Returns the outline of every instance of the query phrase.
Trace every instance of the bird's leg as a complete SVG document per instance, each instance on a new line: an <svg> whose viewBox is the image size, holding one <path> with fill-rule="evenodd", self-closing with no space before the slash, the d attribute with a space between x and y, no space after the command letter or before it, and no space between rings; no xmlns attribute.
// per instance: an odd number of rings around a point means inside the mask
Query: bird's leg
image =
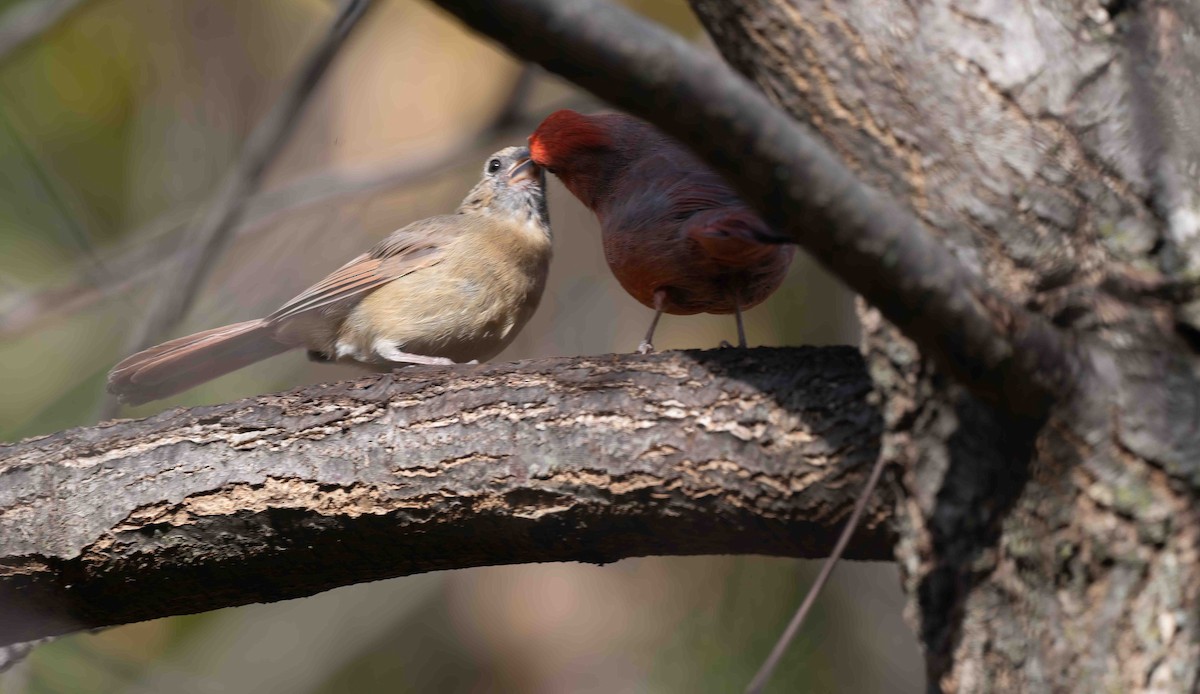
<svg viewBox="0 0 1200 694"><path fill-rule="evenodd" d="M744 327L742 312L740 305L740 303L735 303L735 312L738 335L738 348L747 348L747 342Z"/></svg>
<svg viewBox="0 0 1200 694"><path fill-rule="evenodd" d="M434 357L403 352L396 345L382 344L375 344L374 352L382 358L395 364L420 365L454 365L458 363L443 357ZM378 381L366 389L366 394L369 399L375 399L383 396L387 391L393 380L387 377L400 373L405 367L401 366L395 366L386 375L381 375ZM464 363L470 365L479 364L478 360L473 360Z"/></svg>
<svg viewBox="0 0 1200 694"><path fill-rule="evenodd" d="M740 305L740 301L735 297L734 303L737 329L738 333L738 348L747 348L747 342L745 334L742 312ZM722 340L719 346L722 348L730 348L733 346L728 341Z"/></svg>
<svg viewBox="0 0 1200 694"><path fill-rule="evenodd" d="M412 364L438 366L453 365L457 362L444 357L435 357L409 353L400 350L397 345L385 343L375 343L374 348L375 353L386 361L401 364L405 363Z"/></svg>
<svg viewBox="0 0 1200 694"><path fill-rule="evenodd" d="M638 347L637 352L644 355L654 351L652 340L658 322L663 312L666 295L665 290L659 290L654 293L654 300L655 314L645 337Z"/></svg>

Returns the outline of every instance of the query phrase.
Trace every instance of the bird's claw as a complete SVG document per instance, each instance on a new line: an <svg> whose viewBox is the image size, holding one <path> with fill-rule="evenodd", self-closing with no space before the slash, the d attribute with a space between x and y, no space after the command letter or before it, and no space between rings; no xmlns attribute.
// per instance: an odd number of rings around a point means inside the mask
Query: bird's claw
<svg viewBox="0 0 1200 694"><path fill-rule="evenodd" d="M721 349L729 349L734 347L734 345L726 340L722 340L718 346Z"/></svg>
<svg viewBox="0 0 1200 694"><path fill-rule="evenodd" d="M642 355L646 355L651 353L655 351L654 346L650 342L643 340L637 348L636 352Z"/></svg>

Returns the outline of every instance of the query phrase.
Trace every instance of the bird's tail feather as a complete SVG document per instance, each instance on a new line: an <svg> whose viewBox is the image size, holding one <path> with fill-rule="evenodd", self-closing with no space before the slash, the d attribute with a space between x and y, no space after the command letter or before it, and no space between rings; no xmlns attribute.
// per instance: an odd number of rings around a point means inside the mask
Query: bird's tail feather
<svg viewBox="0 0 1200 694"><path fill-rule="evenodd" d="M731 268L755 268L767 263L780 251L779 245L793 242L784 240L778 233L771 230L748 208L735 209L718 209L695 215L688 223L685 232L700 245L709 257Z"/></svg>
<svg viewBox="0 0 1200 694"><path fill-rule="evenodd" d="M267 321L258 319L215 328L169 341L128 357L113 368L108 377L108 390L126 403L136 405L170 396L259 361L288 351L290 347L276 340L273 327Z"/></svg>

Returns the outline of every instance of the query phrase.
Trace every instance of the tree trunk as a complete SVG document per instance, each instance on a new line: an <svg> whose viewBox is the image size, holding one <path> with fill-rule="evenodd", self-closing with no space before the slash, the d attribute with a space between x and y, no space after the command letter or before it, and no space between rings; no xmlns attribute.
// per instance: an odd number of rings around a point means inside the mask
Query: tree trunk
<svg viewBox="0 0 1200 694"><path fill-rule="evenodd" d="M912 2L908 0L692 0L693 6L725 58L793 116L817 130L861 178L901 200L996 292L1053 320L1087 355L1081 386L1059 395L1048 416L1025 420L981 403L939 374L873 310L864 309L864 348L885 412L884 454L904 471L897 558L904 571L911 619L926 650L930 687L966 691L1193 691L1200 665L1200 519L1195 495L1200 481L1200 392L1197 387L1198 252L1196 174L1200 144L1196 76L1200 49L1194 38L1200 12L1183 2Z"/></svg>
<svg viewBox="0 0 1200 694"><path fill-rule="evenodd" d="M0 449L0 590L12 591L0 604L43 608L26 623L15 613L0 621L9 640L92 625L310 592L339 583L430 568L570 557L602 561L644 552L763 551L800 556L826 551L865 461L877 451L901 472L891 535L878 508L852 551L868 558L893 537L932 689L975 691L1195 691L1200 685L1200 286L1200 87L1200 9L1179 0L967 2L896 0L690 0L724 57L804 127L799 127L719 62L596 0L436 0L477 29L672 133L723 174L771 221L862 294L865 365L836 351L625 359L618 367L595 360L489 367L453 382L393 383L388 407L342 385L75 431ZM476 461L518 459L509 476L475 475ZM518 431L538 441L531 449L515 442Z"/></svg>

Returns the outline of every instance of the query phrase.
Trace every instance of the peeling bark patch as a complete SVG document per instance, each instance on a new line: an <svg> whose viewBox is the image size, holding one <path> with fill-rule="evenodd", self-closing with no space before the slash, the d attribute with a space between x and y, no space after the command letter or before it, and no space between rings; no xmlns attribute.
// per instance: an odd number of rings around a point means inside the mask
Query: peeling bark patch
<svg viewBox="0 0 1200 694"><path fill-rule="evenodd" d="M346 515L352 517L364 514L379 514L388 512L385 493L373 485L356 485L344 487L331 485L322 485L310 480L272 478L261 484L237 484L218 490L188 497L178 504L160 504L135 510L127 519L115 527L116 531L136 530L146 526L158 524L182 525L193 523L198 516L222 516L240 512L257 512L272 508L287 508L304 509L322 515Z"/></svg>
<svg viewBox="0 0 1200 694"><path fill-rule="evenodd" d="M0 576L32 575L50 570L50 565L42 559L35 557L12 557L0 561Z"/></svg>

